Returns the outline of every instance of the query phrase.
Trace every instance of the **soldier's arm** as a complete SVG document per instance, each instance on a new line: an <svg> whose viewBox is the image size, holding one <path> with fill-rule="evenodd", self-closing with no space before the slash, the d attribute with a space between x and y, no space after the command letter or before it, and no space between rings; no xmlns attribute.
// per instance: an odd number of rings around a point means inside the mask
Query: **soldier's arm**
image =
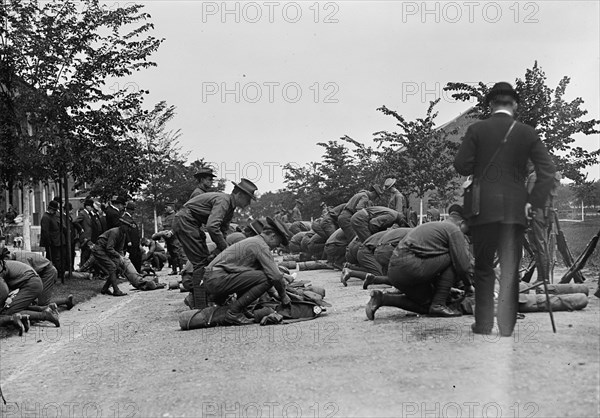
<svg viewBox="0 0 600 418"><path fill-rule="evenodd" d="M458 276L466 286L470 286L470 282L468 278L468 273L470 268L471 262L469 254L468 245L463 233L458 229L449 234L449 250L452 262Z"/></svg>
<svg viewBox="0 0 600 418"><path fill-rule="evenodd" d="M112 258L120 258L121 254L117 250L118 243L117 240L118 236L114 234L110 233L112 234L108 234L106 247L106 251L111 257Z"/></svg>
<svg viewBox="0 0 600 418"><path fill-rule="evenodd" d="M361 196L357 202L356 206L355 207L355 212L356 212L364 208L371 206L369 198L366 194L362 196Z"/></svg>
<svg viewBox="0 0 600 418"><path fill-rule="evenodd" d="M221 229L222 224L227 212L228 206L228 202L225 201L218 203L213 206L211 213L207 221L206 228L210 236L213 241L217 246L220 251L224 250L228 246L223 233Z"/></svg>

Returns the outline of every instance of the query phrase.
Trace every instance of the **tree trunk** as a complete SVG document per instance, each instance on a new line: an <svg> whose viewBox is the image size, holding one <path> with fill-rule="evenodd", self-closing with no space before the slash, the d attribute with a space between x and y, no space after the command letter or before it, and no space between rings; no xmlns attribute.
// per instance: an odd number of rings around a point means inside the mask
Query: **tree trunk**
<svg viewBox="0 0 600 418"><path fill-rule="evenodd" d="M154 224L154 233L157 233L158 231L158 219L157 214L156 205L153 206Z"/></svg>
<svg viewBox="0 0 600 418"><path fill-rule="evenodd" d="M64 178L64 192L65 196L64 203L64 207L66 227L66 248L68 268L68 277L71 278L72 274L72 268L73 260L71 259L72 255L71 247L75 244L71 242L71 224L70 220L69 199L69 186L67 174L65 171ZM64 274L61 279L64 284Z"/></svg>
<svg viewBox="0 0 600 418"><path fill-rule="evenodd" d="M31 251L31 236L30 203L30 198L29 183L24 183L22 190L23 202L23 251Z"/></svg>

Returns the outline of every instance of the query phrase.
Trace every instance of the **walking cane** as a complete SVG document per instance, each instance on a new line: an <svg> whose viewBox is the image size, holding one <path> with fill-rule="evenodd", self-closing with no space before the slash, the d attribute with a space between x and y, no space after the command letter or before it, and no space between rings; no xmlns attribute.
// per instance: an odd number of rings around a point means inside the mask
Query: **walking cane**
<svg viewBox="0 0 600 418"><path fill-rule="evenodd" d="M556 328L552 310L548 288L547 279L546 274L542 274L542 281L546 298L546 303L548 311L550 316L553 333L556 333ZM535 215L532 213L529 223L529 227L532 231L535 238L539 243L545 247L545 254L548 254L547 247L547 241L545 236L537 236L541 233L539 228L535 228L533 224ZM547 272L547 268L543 270ZM538 267L538 274L540 270ZM543 232L546 230L542 230L542 234Z"/></svg>

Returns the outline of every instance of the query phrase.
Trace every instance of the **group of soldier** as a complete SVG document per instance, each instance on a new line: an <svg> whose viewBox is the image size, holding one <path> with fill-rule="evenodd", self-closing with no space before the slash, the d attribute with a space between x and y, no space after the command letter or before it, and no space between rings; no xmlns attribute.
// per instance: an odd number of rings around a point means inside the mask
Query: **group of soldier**
<svg viewBox="0 0 600 418"><path fill-rule="evenodd" d="M489 334L494 321L494 255L498 254L501 271L498 322L501 335L511 336L516 319L518 292L518 269L527 217L543 220L545 206L553 184L556 170L543 144L533 129L513 120L520 98L509 83L497 83L484 99L492 111L492 116L469 127L456 157L455 168L463 175L475 174L481 185L481 196L470 200L465 196L465 205L450 205L442 222L438 210L432 209L428 215L429 222L420 222L391 177L382 186L375 184L333 207L323 204L321 217L312 222L304 222L301 210L304 202L298 198L290 214L281 208L274 215L249 222L244 230L230 235L230 224L236 208L244 209L256 199L258 187L248 179L241 179L230 194L210 191L215 175L211 168L202 168L195 174L199 185L177 212L174 202L168 202L162 221L162 229L151 238L165 240L173 273L181 273L183 289L190 291L185 304L195 309L222 304L236 296L227 306L226 322L233 325L248 323L247 307L267 291L285 307L291 303L285 291L284 273L273 260L272 251L281 246L314 259L326 258L329 265L342 271L341 282L345 287L351 278L361 278L365 289L374 283L394 286L395 292L372 291L366 310L367 319L373 319L380 306L391 306L444 318L461 315L452 305L457 292L473 295L472 276L477 275L474 333ZM136 206L116 197L104 209L104 218L95 202L88 199L73 225L78 229L84 264L92 258L107 278L102 293L123 296L116 282L117 269L141 271L140 236L131 214ZM48 257L62 274L68 256L53 234L70 219L58 201L52 201L42 221L42 245L46 246ZM39 282L31 282L18 293L6 314L30 307L35 297L41 305L49 300ZM526 177L528 160L538 176L529 194L520 178ZM13 287L17 269L10 260L2 263L6 283ZM128 279L135 287L148 290L157 287L135 276ZM491 179L487 169L492 166L501 174ZM54 315L52 307L44 307L41 313ZM122 256L129 242L129 261ZM33 277L32 269L18 277ZM470 235L472 239L474 258L470 254Z"/></svg>
<svg viewBox="0 0 600 418"><path fill-rule="evenodd" d="M95 270L106 279L101 293L105 295L124 296L117 283L118 273L124 274L137 289L150 290L158 287L155 283L142 277L140 245L146 246L147 250L143 257L159 269L168 261L172 269L171 274L182 274L184 289L190 292L185 301L190 308L201 308L222 303L234 293L237 297L227 313L228 322L236 325L250 322L243 313L250 304L271 288L283 304L291 303L285 292L284 273L274 261L271 251L280 246L291 252L303 252L307 259L326 259L330 266L342 270L342 284L352 277L363 278L365 289L371 284L391 284L401 289L404 295L399 299L374 290L367 308L367 316L372 319L379 306L397 306L441 316L454 316L455 312L446 307L446 299L452 286L466 274L464 243L454 237L461 227L460 206L449 213L448 221L415 228L417 221L411 214L405 198L395 187L395 179L387 179L382 187L374 185L367 190L361 190L348 201L333 207L322 203L322 216L312 222L302 220L303 201L297 198L291 212L279 210L271 217L265 217L249 222L245 229L231 234L230 223L236 208L245 208L256 198L257 186L245 178L235 184L231 194L211 191L215 175L211 168L201 168L195 176L199 184L182 208L176 211L176 202L167 202L161 221L162 228L150 238L141 238L133 217L136 205L116 195L105 205L87 198L75 219L63 209L59 198L51 201L42 219L41 243L46 249L46 259L35 253L14 252L12 256L24 257L22 269L27 269L29 276L17 270L13 261L4 260L5 280L10 291L19 286L19 292L5 314L22 313L33 306L47 306L42 311L58 326L58 312L55 305L47 307L54 282L66 272L66 223L70 222L81 251L80 271ZM28 290L31 285L15 284L6 278L20 276L26 283L36 275L43 284L33 291ZM408 270L399 260L407 264L412 256L421 258L408 264L416 269L411 277L406 277ZM413 234L413 242L404 239L412 230L421 232L430 229L428 233ZM439 211L428 211L428 220L439 220ZM400 241L412 243L399 250L394 251ZM43 264L37 271L33 267L33 259ZM166 254L160 243L162 239L166 245ZM423 264L432 267L423 271ZM385 200L386 206L377 204ZM409 303L401 298L411 298Z"/></svg>
<svg viewBox="0 0 600 418"><path fill-rule="evenodd" d="M58 305L65 305L69 310L75 304L73 296L51 302L53 287L59 278L65 277L67 270L74 271L75 243L79 245L81 255L78 272L92 271L105 281L101 294L116 296L124 296L117 283L119 273L125 276L134 287L141 290L152 290L162 286L143 277L142 260L157 267L162 267L167 258L163 248L154 239L140 238L139 230L133 216L135 204L119 196L114 196L106 205L91 199L85 199L76 217L72 216L70 202L65 206L58 197L50 201L41 221L40 245L45 248L45 258L39 253L15 249L11 253L6 246L6 237L0 235L0 313L3 323L17 324L21 330L28 328L28 320L46 320L59 327ZM148 250L142 255L142 246L147 246ZM92 273L83 277L92 278ZM71 251L66 250L70 245Z"/></svg>

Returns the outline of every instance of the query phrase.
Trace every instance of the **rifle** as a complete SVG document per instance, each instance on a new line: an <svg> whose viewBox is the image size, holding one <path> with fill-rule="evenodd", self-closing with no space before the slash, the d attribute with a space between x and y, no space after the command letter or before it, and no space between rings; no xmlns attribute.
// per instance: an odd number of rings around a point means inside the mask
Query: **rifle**
<svg viewBox="0 0 600 418"><path fill-rule="evenodd" d="M548 269L545 265L544 268L538 268L538 281L541 279L544 289L547 307L550 317L553 333L556 333L556 329L548 288ZM547 256L548 250L546 235L547 228L536 228L534 224L536 215L536 212L530 212L531 216L528 227L536 241L544 248L542 250ZM536 260L536 264L539 262L544 260ZM541 215L544 215L543 211Z"/></svg>
<svg viewBox="0 0 600 418"><path fill-rule="evenodd" d="M575 261L569 268L567 272L563 276L559 282L560 283L568 283L572 277L578 277L575 275L580 274L579 270L583 268L591 254L593 253L600 238L600 229L597 234L593 237L587 245L585 249Z"/></svg>

